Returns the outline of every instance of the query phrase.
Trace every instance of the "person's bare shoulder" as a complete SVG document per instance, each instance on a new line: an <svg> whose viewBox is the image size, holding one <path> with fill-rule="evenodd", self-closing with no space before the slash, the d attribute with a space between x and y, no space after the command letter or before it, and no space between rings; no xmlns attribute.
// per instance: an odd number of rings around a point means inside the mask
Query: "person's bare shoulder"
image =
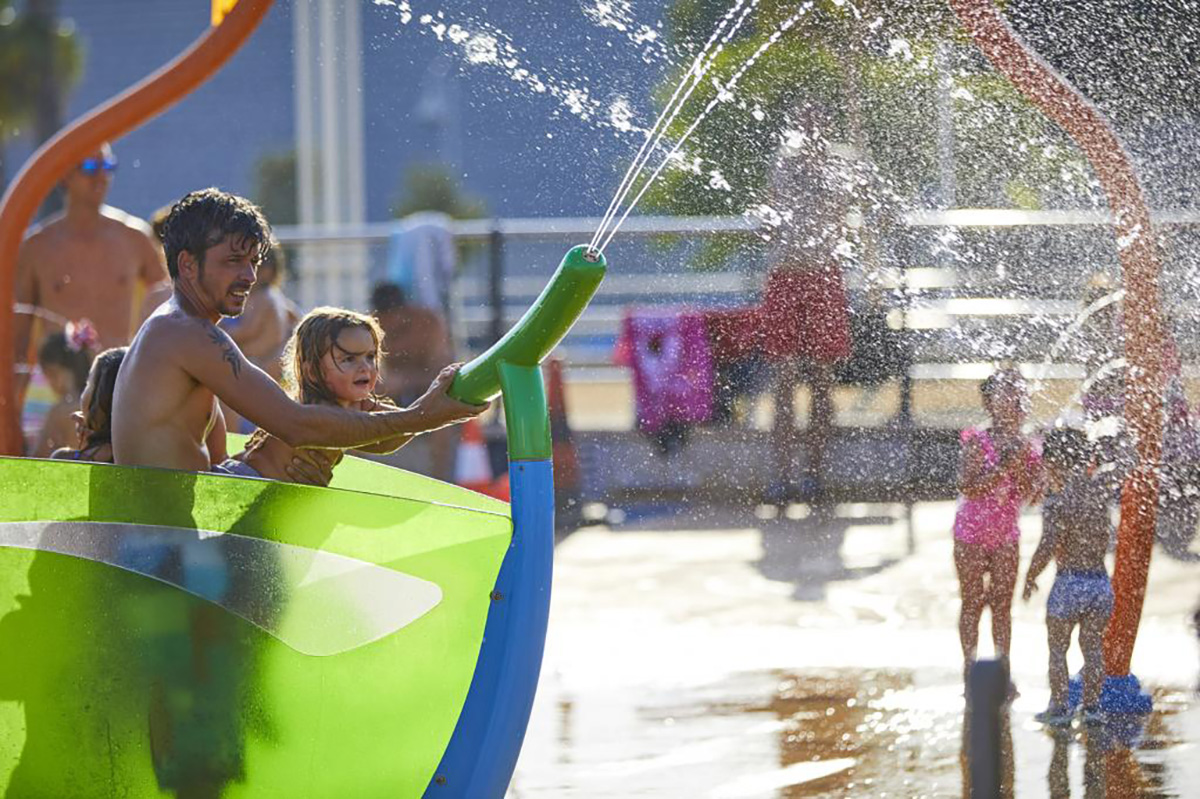
<svg viewBox="0 0 1200 799"><path fill-rule="evenodd" d="M210 337L209 328L215 329L214 325L186 314L172 301L167 301L149 316L140 329L134 343L140 352L151 351L164 351L181 352L192 346L200 345Z"/></svg>

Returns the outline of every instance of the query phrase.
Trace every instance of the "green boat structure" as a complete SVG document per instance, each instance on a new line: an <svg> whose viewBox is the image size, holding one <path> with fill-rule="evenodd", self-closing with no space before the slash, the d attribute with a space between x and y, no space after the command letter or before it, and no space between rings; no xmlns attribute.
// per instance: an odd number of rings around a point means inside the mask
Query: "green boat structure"
<svg viewBox="0 0 1200 799"><path fill-rule="evenodd" d="M540 364L582 312L606 272L603 257L579 246L570 251L538 301L502 341L462 369L451 393L475 403L503 394L509 445L512 504L367 460L347 457L328 489L221 475L63 461L0 457L0 787L6 797L502 797L511 778L536 690L549 608L554 503L549 422Z"/></svg>
<svg viewBox="0 0 1200 799"><path fill-rule="evenodd" d="M604 257L588 246L570 249L540 297L506 336L460 370L450 393L475 404L503 395L512 504L351 456L338 465L330 488L318 488L248 478L75 462L0 457L0 793L5 799L147 797L449 797L500 799L508 789L534 700L546 634L552 573L554 506L550 426L540 364L581 315L606 272ZM203 83L246 42L272 5L272 0L215 1L212 27L163 68L68 125L34 153L0 198L0 296L10 289L20 238L49 189L87 153L154 117ZM20 451L10 321L0 314L0 452Z"/></svg>

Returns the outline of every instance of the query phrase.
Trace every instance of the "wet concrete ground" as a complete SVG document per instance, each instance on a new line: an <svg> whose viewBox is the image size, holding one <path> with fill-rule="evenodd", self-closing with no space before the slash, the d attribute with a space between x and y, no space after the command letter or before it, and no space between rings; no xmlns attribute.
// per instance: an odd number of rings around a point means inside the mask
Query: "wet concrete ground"
<svg viewBox="0 0 1200 799"><path fill-rule="evenodd" d="M546 661L534 714L510 795L514 797L954 797L963 795L964 706L957 626L958 603L949 536L952 503L917 505L913 537L893 517L898 507L846 506L821 535L807 519L727 515L717 519L660 518L577 532L559 546ZM1051 736L1032 717L1047 704L1044 602L1053 574L1043 575L1041 593L1014 611L1013 674L1022 693L1008 712L1005 795L1020 797L1200 797L1200 705L1195 694L1200 649L1186 622L1200 597L1200 566L1172 561L1157 551L1133 666L1157 707L1139 737L1116 727ZM1024 518L1023 556L1027 561L1040 532L1036 513ZM1122 735L1137 738L1131 751L1120 744ZM980 647L988 654L987 615ZM1083 661L1072 651L1072 672Z"/></svg>

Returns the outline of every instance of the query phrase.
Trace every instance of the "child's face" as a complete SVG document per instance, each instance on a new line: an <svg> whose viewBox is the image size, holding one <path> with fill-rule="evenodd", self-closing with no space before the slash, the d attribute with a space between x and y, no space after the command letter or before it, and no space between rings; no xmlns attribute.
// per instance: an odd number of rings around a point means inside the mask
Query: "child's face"
<svg viewBox="0 0 1200 799"><path fill-rule="evenodd" d="M996 424L1018 429L1025 421L1029 408L1029 397L1023 381L1013 381L1000 384L995 391L989 403L989 412Z"/></svg>
<svg viewBox="0 0 1200 799"><path fill-rule="evenodd" d="M374 337L366 328L356 327L342 330L330 349L322 358L320 364L321 378L337 400L344 402L355 402L365 400L371 396L377 384L379 373L376 361L377 349Z"/></svg>

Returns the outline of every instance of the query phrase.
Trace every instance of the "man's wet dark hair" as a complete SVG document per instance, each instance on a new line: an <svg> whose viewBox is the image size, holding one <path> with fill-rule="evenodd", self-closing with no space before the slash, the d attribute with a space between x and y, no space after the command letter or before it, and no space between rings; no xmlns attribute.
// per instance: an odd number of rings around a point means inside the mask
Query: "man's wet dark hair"
<svg viewBox="0 0 1200 799"><path fill-rule="evenodd" d="M1064 427L1055 429L1049 432L1043 442L1043 460L1049 465L1058 465L1072 470L1090 464L1094 457L1095 449L1092 443L1083 431L1075 428Z"/></svg>
<svg viewBox="0 0 1200 799"><path fill-rule="evenodd" d="M408 302L407 296L402 287L395 283L386 281L375 284L372 290L370 304L373 313L380 313L406 306Z"/></svg>
<svg viewBox="0 0 1200 799"><path fill-rule="evenodd" d="M188 193L173 206L164 223L162 236L169 274L172 279L178 278L178 257L181 252L190 252L201 264L206 250L231 235L240 243L247 243L251 246L258 245L259 258L264 256L272 239L270 227L260 209L247 199L212 188L208 188Z"/></svg>

